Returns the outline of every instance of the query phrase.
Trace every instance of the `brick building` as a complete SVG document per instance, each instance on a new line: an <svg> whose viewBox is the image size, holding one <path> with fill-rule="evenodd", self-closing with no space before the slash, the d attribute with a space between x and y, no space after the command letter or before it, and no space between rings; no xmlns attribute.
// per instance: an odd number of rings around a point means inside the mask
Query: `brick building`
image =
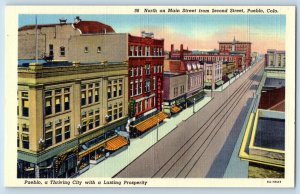
<svg viewBox="0 0 300 194"><path fill-rule="evenodd" d="M237 41L234 37L233 41L229 41L219 42L219 51L220 55L225 55L240 54L244 54L245 56L245 61L246 67L252 66L251 65L252 60L251 51L251 42L239 41Z"/></svg>
<svg viewBox="0 0 300 194"><path fill-rule="evenodd" d="M129 84L130 114L130 131L134 134L143 132L151 128L153 123L156 125L157 121L153 121L151 125L150 123L151 119L158 113L162 110L163 77L164 65L164 39L155 39L153 33L148 33L142 32L142 36L134 36L129 34L128 39L128 44ZM138 130L140 129L139 123L144 124L146 123L149 122L148 126L145 125L142 130Z"/></svg>
<svg viewBox="0 0 300 194"><path fill-rule="evenodd" d="M237 52L232 53L222 54L217 50L210 51L206 52L194 53L193 52L188 50L188 47L187 49L183 49L183 45L181 43L180 48L180 50L176 50L175 51L174 46L173 43L171 46L171 50L169 54L169 58L175 60L187 60L205 62L213 62L220 61L225 62L234 63L235 67L235 71L242 71L244 67L245 63L245 54L243 53L235 53Z"/></svg>

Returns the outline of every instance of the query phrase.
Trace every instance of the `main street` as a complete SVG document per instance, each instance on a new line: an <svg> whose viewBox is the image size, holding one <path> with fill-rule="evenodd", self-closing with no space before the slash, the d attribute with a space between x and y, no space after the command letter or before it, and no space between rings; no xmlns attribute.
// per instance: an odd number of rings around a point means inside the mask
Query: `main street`
<svg viewBox="0 0 300 194"><path fill-rule="evenodd" d="M232 132L239 134L242 128L248 110L249 100L251 100L262 75L264 61L262 60L222 91L212 92L213 99L205 106L182 123L170 133L155 144L117 174L114 176L119 178L124 177L148 177L155 178L164 177L169 178L178 177L182 178L189 177L216 177L223 176L217 170L226 168L234 147L231 146L230 149L222 149L225 143L234 135ZM215 165L216 158L218 158L218 165ZM236 139L231 140L236 142Z"/></svg>

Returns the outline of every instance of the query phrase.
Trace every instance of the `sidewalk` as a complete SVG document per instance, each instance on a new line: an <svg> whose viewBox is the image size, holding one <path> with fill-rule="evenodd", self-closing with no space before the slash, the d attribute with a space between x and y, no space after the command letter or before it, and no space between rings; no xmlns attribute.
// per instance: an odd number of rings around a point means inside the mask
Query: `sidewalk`
<svg viewBox="0 0 300 194"><path fill-rule="evenodd" d="M166 120L158 126L158 135L157 132L157 126L151 129L143 135L137 138L131 140L130 147L129 145L127 149L116 155L108 158L105 160L94 166L91 166L89 170L79 176L82 178L83 177L89 178L94 177L112 177L120 171L134 160L148 149L157 142L157 134L159 139L161 139L174 129L179 124L184 120L188 118L193 115L193 105L178 114L168 119L164 119ZM204 97L203 99L195 104L195 111L198 111L208 103L212 99L209 97Z"/></svg>

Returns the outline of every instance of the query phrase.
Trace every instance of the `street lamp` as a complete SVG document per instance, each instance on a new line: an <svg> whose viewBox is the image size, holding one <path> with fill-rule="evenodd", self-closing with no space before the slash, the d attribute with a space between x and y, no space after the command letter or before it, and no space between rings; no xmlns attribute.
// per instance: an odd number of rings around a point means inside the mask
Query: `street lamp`
<svg viewBox="0 0 300 194"><path fill-rule="evenodd" d="M195 100L197 99L193 98L193 113L195 113Z"/></svg>

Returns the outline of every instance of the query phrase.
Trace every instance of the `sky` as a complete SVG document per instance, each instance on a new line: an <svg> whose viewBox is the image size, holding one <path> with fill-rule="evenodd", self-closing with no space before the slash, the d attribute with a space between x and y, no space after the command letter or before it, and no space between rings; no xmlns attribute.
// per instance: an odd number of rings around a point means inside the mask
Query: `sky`
<svg viewBox="0 0 300 194"><path fill-rule="evenodd" d="M170 45L174 43L175 49L179 49L181 43L190 50L207 50L218 49L218 41L230 41L234 38L239 41L248 41L252 42L252 51L256 51L262 53L266 53L267 49L278 49L285 50L285 39L286 19L284 15L221 15L189 14L144 14L134 15L130 14L122 15L112 15L108 14L96 15L79 15L82 20L89 20L98 21L106 24L112 26L117 33L129 33L133 35L140 35L141 31L153 32L155 38L163 38L165 41L165 50L170 50ZM75 15L54 14L48 15L44 14L40 15L26 15L19 15L19 27L30 24L35 24L35 17L37 16L37 20L38 24L58 23L60 18L66 18L68 22L74 22Z"/></svg>

